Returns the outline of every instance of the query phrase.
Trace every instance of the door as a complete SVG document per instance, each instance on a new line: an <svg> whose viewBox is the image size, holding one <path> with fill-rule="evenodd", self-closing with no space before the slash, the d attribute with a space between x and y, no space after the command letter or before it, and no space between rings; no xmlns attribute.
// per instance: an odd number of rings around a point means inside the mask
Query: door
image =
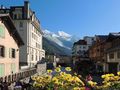
<svg viewBox="0 0 120 90"><path fill-rule="evenodd" d="M119 63L108 63L108 72L112 73L116 73L117 72L118 64Z"/></svg>

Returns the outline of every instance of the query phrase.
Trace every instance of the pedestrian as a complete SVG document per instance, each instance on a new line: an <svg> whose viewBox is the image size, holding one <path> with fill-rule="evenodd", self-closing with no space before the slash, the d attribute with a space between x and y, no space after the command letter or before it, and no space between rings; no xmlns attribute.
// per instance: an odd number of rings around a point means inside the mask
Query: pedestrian
<svg viewBox="0 0 120 90"><path fill-rule="evenodd" d="M85 88L85 90L91 90L92 89L90 85L89 86L88 81L92 81L93 79L91 75L89 73L86 77L86 80L87 84Z"/></svg>
<svg viewBox="0 0 120 90"><path fill-rule="evenodd" d="M15 84L15 90L18 89L16 90L21 90L22 86L22 84L20 80L17 80Z"/></svg>
<svg viewBox="0 0 120 90"><path fill-rule="evenodd" d="M1 79L0 84L0 90L3 90L3 83Z"/></svg>
<svg viewBox="0 0 120 90"><path fill-rule="evenodd" d="M92 81L93 79L91 75L89 73L86 77L86 81L89 82L87 81Z"/></svg>
<svg viewBox="0 0 120 90"><path fill-rule="evenodd" d="M5 81L3 84L3 90L8 90L8 86L9 86L6 80Z"/></svg>

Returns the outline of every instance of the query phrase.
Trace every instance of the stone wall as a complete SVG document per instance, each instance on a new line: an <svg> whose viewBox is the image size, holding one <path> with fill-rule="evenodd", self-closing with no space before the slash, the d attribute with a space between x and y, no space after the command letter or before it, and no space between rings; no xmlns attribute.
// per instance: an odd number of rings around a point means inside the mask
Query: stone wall
<svg viewBox="0 0 120 90"><path fill-rule="evenodd" d="M40 63L42 64L37 64L37 73L39 73L39 75L40 75L46 72L46 67L47 67L46 63Z"/></svg>

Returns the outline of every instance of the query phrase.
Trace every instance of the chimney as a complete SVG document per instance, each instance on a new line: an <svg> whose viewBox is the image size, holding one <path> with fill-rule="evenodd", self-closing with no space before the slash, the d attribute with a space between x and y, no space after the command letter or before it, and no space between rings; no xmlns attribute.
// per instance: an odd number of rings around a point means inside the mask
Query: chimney
<svg viewBox="0 0 120 90"><path fill-rule="evenodd" d="M24 1L24 8L25 18L28 19L30 18L29 12L30 10L30 6L29 8L30 4L29 1Z"/></svg>

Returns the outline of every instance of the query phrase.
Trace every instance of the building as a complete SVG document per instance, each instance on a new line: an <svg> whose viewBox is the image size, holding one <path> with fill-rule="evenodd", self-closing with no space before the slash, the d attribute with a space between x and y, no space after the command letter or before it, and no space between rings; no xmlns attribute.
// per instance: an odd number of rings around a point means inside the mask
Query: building
<svg viewBox="0 0 120 90"><path fill-rule="evenodd" d="M81 56L81 61L83 56L83 60L87 60L88 59L88 51L90 47L91 47L95 40L95 38L94 37L86 36L82 39L84 40L79 40L79 41L74 43L72 51L73 51L72 55L74 58L72 59L77 60L79 57L79 60ZM86 56L87 58L85 58Z"/></svg>
<svg viewBox="0 0 120 90"><path fill-rule="evenodd" d="M0 14L0 77L6 76L12 74L19 72L19 50L20 46L24 45L24 44L14 25L12 20L9 15L10 14Z"/></svg>
<svg viewBox="0 0 120 90"><path fill-rule="evenodd" d="M20 47L20 66L34 67L37 63L38 61L42 59L42 57L45 57L45 52L42 47L42 33L40 25L40 21L38 19L35 14L35 12L30 9L30 5L29 1L25 1L23 6L12 6L8 9L9 8L4 8L0 9L0 13L10 13L11 18L12 18L17 29L25 44L24 46Z"/></svg>
<svg viewBox="0 0 120 90"><path fill-rule="evenodd" d="M85 40L87 43L88 47L92 46L95 41L95 38L94 37L86 36L82 39Z"/></svg>
<svg viewBox="0 0 120 90"><path fill-rule="evenodd" d="M106 63L106 72L115 73L118 71L120 71L120 33L110 33L107 40L106 49L107 60Z"/></svg>
<svg viewBox="0 0 120 90"><path fill-rule="evenodd" d="M84 60L88 60L88 52L87 52L89 47L88 46L86 41L84 40L80 40L76 42L75 42L72 49L72 55L73 63L75 66L75 62L78 61Z"/></svg>
<svg viewBox="0 0 120 90"><path fill-rule="evenodd" d="M60 55L59 58L60 59L58 63L63 63L68 64L68 65L72 63L71 56L65 55Z"/></svg>
<svg viewBox="0 0 120 90"><path fill-rule="evenodd" d="M89 56L92 61L96 64L96 69L99 71L97 72L101 72L105 71L105 68L106 58L107 60L106 55L106 40L108 37L108 35L96 35L95 37L95 41L93 45L90 47L89 52Z"/></svg>

